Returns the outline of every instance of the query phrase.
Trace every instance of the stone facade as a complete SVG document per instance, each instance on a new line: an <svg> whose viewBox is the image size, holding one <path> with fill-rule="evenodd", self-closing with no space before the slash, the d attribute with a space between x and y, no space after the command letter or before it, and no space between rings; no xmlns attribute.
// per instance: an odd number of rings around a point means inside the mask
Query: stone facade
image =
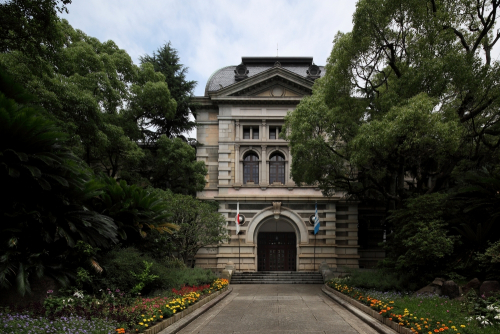
<svg viewBox="0 0 500 334"><path fill-rule="evenodd" d="M322 67L312 65L312 58L265 57L242 57L242 65L226 67L214 73L207 84L205 96L194 99L201 106L197 110L197 140L201 144L197 149L197 159L206 163L208 171L206 188L196 195L203 200L216 200L219 204L219 212L226 217L230 240L226 243L203 248L196 255L196 265L221 271L229 261L233 262L237 271L256 271L265 268L275 268L276 262L282 261L279 242L263 244L261 236L274 232L277 241L280 233L294 235L294 245L285 251L287 266L276 268L301 271L318 270L320 263L324 261L331 267L358 267L358 203L345 202L344 193L339 192L332 197L324 197L316 186L296 186L289 173L292 160L287 142L277 135L283 125L286 114L294 109L303 96L311 94L314 79L321 76ZM316 204L320 221L320 231L315 237L310 219L315 212ZM235 217L239 202L239 213L245 217L240 233L236 235ZM247 160L250 154L254 157L252 168ZM254 176L249 177L250 167Z"/></svg>

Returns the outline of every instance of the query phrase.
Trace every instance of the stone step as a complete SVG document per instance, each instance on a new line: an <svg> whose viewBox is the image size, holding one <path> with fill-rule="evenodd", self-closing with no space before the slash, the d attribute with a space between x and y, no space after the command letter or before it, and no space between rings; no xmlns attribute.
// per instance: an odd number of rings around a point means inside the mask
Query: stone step
<svg viewBox="0 0 500 334"><path fill-rule="evenodd" d="M298 279L293 277L287 277L278 279L272 278L265 278L267 277L262 278L258 278L238 277L235 277L231 278L231 281L280 281L321 281L324 279L316 277Z"/></svg>
<svg viewBox="0 0 500 334"><path fill-rule="evenodd" d="M231 284L323 284L323 279L321 274L317 272L303 272L281 271L273 271L271 272L240 272L234 273L231 279Z"/></svg>
<svg viewBox="0 0 500 334"><path fill-rule="evenodd" d="M290 275L282 276L270 276L258 275L260 276L255 275L251 276L246 276L234 275L233 274L232 279L238 278L247 279L322 279L322 276L294 276Z"/></svg>
<svg viewBox="0 0 500 334"><path fill-rule="evenodd" d="M284 274L303 275L320 275L320 273L318 272L307 272L287 271L264 271L248 272L244 272L236 271L235 274L252 275L259 275L263 274L268 275L280 275Z"/></svg>
<svg viewBox="0 0 500 334"><path fill-rule="evenodd" d="M296 280L291 281L287 280L265 281L260 280L258 281L235 281L231 280L231 284L323 284L323 281L294 281Z"/></svg>

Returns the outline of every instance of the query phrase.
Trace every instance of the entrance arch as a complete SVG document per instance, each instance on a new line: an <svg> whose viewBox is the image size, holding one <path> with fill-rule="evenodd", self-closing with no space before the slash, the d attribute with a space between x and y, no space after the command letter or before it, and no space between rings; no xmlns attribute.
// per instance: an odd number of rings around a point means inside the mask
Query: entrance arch
<svg viewBox="0 0 500 334"><path fill-rule="evenodd" d="M303 220L298 214L291 210L285 207L282 207L278 219L288 221L295 230L298 244L309 244L308 230L306 224ZM257 244L257 232L260 225L265 222L269 219L275 219L275 215L276 216L272 210L272 206L264 209L258 213L253 217L249 223L245 237L245 243L250 244Z"/></svg>
<svg viewBox="0 0 500 334"><path fill-rule="evenodd" d="M256 230L257 240L257 271L296 271L297 265L297 253L298 247L295 228L289 221L270 218L261 223Z"/></svg>

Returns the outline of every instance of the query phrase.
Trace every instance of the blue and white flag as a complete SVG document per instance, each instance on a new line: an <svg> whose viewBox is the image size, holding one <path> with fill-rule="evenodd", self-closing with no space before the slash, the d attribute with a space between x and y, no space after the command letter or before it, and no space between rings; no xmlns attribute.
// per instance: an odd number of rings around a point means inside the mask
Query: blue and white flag
<svg viewBox="0 0 500 334"><path fill-rule="evenodd" d="M318 214L317 204L316 202L315 209L314 226L314 234L316 235L319 231L320 226L320 222Z"/></svg>

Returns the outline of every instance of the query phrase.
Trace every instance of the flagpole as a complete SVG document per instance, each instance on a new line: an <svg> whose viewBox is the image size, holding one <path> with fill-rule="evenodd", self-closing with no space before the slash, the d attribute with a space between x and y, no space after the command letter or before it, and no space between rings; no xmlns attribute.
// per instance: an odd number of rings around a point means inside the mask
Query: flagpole
<svg viewBox="0 0 500 334"><path fill-rule="evenodd" d="M314 227L314 246L313 267L313 271L315 271L315 258L316 246L316 242L317 236L316 236L319 231L320 224L317 206L317 200L315 203L315 217L314 222L315 220Z"/></svg>
<svg viewBox="0 0 500 334"><path fill-rule="evenodd" d="M237 235L238 236L239 252L239 270L241 273L241 255L240 248L241 250L240 245L241 245L239 235L239 231Z"/></svg>
<svg viewBox="0 0 500 334"><path fill-rule="evenodd" d="M313 235L315 236L314 240L315 238L314 243L314 258L313 271L315 271L315 258L316 242L316 233Z"/></svg>

